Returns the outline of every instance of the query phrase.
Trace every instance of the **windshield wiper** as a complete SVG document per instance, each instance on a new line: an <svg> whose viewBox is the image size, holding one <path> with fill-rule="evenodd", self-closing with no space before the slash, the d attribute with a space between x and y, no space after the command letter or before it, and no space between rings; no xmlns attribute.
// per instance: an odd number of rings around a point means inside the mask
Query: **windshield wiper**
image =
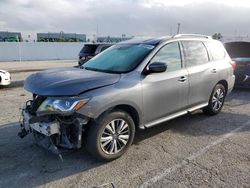
<svg viewBox="0 0 250 188"><path fill-rule="evenodd" d="M112 71L99 69L87 67L83 67L84 69L94 71L106 73L110 73L113 74L111 73L116 74L120 74L120 72Z"/></svg>
<svg viewBox="0 0 250 188"><path fill-rule="evenodd" d="M92 68L86 67L82 67L87 70L98 71L99 69Z"/></svg>

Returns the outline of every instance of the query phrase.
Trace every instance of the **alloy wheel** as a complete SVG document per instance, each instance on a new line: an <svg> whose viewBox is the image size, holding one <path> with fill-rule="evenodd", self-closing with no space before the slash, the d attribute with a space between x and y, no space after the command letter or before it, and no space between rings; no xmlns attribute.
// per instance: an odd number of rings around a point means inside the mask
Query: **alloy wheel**
<svg viewBox="0 0 250 188"><path fill-rule="evenodd" d="M213 110L217 111L222 107L224 99L224 93L222 89L220 88L218 88L214 94L212 100L212 104Z"/></svg>
<svg viewBox="0 0 250 188"><path fill-rule="evenodd" d="M130 131L128 123L125 120L121 119L115 119L106 125L101 135L100 142L101 149L107 154L115 154L121 151L127 144L129 140L130 136Z"/></svg>

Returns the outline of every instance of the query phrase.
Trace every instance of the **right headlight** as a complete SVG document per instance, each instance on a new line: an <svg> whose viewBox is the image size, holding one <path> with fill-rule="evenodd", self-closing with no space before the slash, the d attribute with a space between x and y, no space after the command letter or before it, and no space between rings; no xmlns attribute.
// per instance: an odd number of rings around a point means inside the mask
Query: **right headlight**
<svg viewBox="0 0 250 188"><path fill-rule="evenodd" d="M57 113L66 114L72 113L78 110L85 105L86 105L89 100L89 99L70 98L47 98L39 107L37 111L37 114L53 114Z"/></svg>

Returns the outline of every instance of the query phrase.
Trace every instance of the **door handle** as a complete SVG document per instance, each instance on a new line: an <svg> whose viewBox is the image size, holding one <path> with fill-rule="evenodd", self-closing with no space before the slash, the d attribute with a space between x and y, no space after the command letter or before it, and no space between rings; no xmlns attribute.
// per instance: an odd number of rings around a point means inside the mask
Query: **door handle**
<svg viewBox="0 0 250 188"><path fill-rule="evenodd" d="M215 68L211 70L212 73L216 73L217 71Z"/></svg>
<svg viewBox="0 0 250 188"><path fill-rule="evenodd" d="M188 79L184 76L181 76L178 80L180 82L184 82Z"/></svg>

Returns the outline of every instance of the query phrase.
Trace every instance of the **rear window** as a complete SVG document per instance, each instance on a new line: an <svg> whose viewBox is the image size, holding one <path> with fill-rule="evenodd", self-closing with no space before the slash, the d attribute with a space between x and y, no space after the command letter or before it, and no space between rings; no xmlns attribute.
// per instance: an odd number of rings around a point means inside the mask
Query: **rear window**
<svg viewBox="0 0 250 188"><path fill-rule="evenodd" d="M102 52L103 51L110 47L111 46L103 46L100 51Z"/></svg>
<svg viewBox="0 0 250 188"><path fill-rule="evenodd" d="M233 58L234 61L241 62L250 62L250 58L248 57L240 57L238 58Z"/></svg>
<svg viewBox="0 0 250 188"><path fill-rule="evenodd" d="M211 54L214 61L222 60L224 59L226 54L225 53L224 46L218 41L209 41L205 42L205 44L209 50Z"/></svg>
<svg viewBox="0 0 250 188"><path fill-rule="evenodd" d="M209 61L208 56L207 50L206 49L203 43L199 41L182 41L182 45L184 50L184 59L186 63L187 67L189 67L204 64L208 62Z"/></svg>
<svg viewBox="0 0 250 188"><path fill-rule="evenodd" d="M96 45L84 45L84 46L81 51L81 53L85 53L90 54L91 53L95 53L95 51L97 47Z"/></svg>

